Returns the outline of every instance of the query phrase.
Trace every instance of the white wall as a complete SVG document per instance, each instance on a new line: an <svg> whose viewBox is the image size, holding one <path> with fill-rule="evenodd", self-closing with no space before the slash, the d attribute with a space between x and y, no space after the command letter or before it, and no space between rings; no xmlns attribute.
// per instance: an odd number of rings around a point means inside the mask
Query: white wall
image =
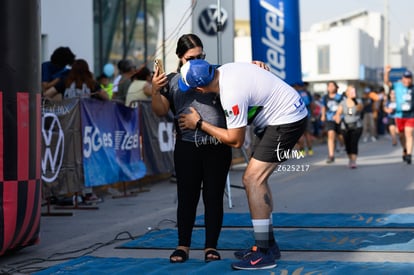
<svg viewBox="0 0 414 275"><path fill-rule="evenodd" d="M88 63L91 71L93 71L94 65L93 36L93 0L41 0L41 25L43 61L49 60L52 53L57 47L64 46L70 47L76 56L76 58L80 58L85 59Z"/></svg>
<svg viewBox="0 0 414 275"><path fill-rule="evenodd" d="M234 42L234 61L237 62L251 62L252 60L251 40L251 36L236 36Z"/></svg>
<svg viewBox="0 0 414 275"><path fill-rule="evenodd" d="M359 67L360 61L359 56L360 34L359 30L349 26L343 27L335 27L329 31L310 33L302 33L301 44L302 70L304 77L303 81L323 81L330 80L353 79L357 79L359 76ZM329 74L318 75L318 61L317 50L319 46L324 46L328 44L330 51L330 57Z"/></svg>

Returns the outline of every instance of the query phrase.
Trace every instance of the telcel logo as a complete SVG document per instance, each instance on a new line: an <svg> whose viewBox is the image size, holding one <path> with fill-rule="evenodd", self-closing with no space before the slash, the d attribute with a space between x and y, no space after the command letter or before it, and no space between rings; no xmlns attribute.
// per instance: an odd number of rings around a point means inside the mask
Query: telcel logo
<svg viewBox="0 0 414 275"><path fill-rule="evenodd" d="M262 43L268 47L266 54L267 64L270 69L270 71L282 79L286 79L286 70L285 72L286 65L285 48L284 50L285 42L285 37L284 33L285 21L283 2L279 2L279 9L273 6L264 0L260 1L260 6L267 10L265 17L266 27L265 32L266 36L261 38Z"/></svg>

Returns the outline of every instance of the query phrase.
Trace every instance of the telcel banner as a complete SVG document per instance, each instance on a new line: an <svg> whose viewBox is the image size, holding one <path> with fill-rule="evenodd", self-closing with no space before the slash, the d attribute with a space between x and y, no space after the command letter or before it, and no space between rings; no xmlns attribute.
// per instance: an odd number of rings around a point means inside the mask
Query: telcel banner
<svg viewBox="0 0 414 275"><path fill-rule="evenodd" d="M299 0L250 0L250 13L252 45L252 56L253 60L257 60L264 61L269 67L272 73L279 77L291 85L301 81L301 65L300 42Z"/></svg>

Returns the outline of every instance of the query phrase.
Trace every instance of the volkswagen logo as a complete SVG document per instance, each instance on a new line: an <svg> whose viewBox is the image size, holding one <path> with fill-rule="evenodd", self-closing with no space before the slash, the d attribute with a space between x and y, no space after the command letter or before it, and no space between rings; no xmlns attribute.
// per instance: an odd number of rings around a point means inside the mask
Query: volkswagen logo
<svg viewBox="0 0 414 275"><path fill-rule="evenodd" d="M42 180L49 183L55 181L60 171L62 165L64 153L64 133L62 128L58 117L53 113L44 113L42 117L42 131L43 145L44 149L41 163L42 173Z"/></svg>
<svg viewBox="0 0 414 275"><path fill-rule="evenodd" d="M218 16L217 5L209 5L208 7L201 12L198 21L199 27L201 31L210 36L216 35L218 31ZM221 31L223 31L226 27L228 19L228 14L222 7L221 10L220 18L221 24Z"/></svg>

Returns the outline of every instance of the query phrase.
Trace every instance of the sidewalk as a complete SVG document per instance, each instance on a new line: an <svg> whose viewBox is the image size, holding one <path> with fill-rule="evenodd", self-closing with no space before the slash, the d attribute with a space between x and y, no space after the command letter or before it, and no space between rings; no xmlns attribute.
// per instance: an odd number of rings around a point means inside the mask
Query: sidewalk
<svg viewBox="0 0 414 275"><path fill-rule="evenodd" d="M326 144L318 145L314 148L315 155L302 159L288 161L284 165L301 165L310 168L306 171L298 172L280 171L271 176L269 183L273 193L275 212L298 213L414 213L414 167L402 162L400 147L392 147L390 139L383 137L376 142L360 143L360 152L358 160L358 168L354 170L348 169L346 154L342 152L338 153L333 164L325 164L327 152ZM176 185L166 180L147 184L143 187L150 191L139 193L135 196L114 199L110 196L103 197L104 201L97 204L98 210L58 210L51 208L52 213L59 212L73 213L71 216L42 216L41 225L40 243L23 249L11 255L0 257L0 271L15 274L27 274L86 254L101 257L168 258L172 251L159 249L116 249L115 247L135 237L142 235L155 228L174 228L176 219ZM408 262L412 261L413 253L349 252L318 252L282 251L282 260L303 261L353 261ZM225 212L249 212L244 190L240 188L244 164L233 166L230 175L232 208L229 208L229 199L225 199ZM203 250L192 250L190 257L203 259ZM222 258L233 259L233 251L221 251ZM203 207L200 201L198 215L203 214Z"/></svg>

